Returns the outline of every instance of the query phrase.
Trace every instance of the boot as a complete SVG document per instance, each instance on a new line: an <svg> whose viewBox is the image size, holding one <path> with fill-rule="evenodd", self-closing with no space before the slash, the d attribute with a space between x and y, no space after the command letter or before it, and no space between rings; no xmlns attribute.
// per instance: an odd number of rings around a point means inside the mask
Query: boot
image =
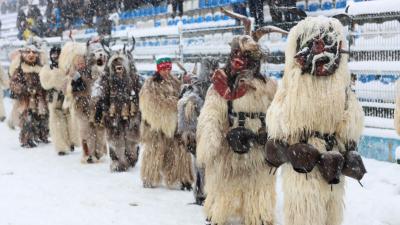
<svg viewBox="0 0 400 225"><path fill-rule="evenodd" d="M21 147L28 148L32 148L37 147L37 145L32 139L28 139L30 140L26 141L26 143L22 143L21 146Z"/></svg>

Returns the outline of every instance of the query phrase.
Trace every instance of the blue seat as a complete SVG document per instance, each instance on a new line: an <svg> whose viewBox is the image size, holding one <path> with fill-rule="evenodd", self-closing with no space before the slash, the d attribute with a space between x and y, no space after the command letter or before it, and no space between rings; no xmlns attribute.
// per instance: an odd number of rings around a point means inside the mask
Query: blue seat
<svg viewBox="0 0 400 225"><path fill-rule="evenodd" d="M296 3L296 7L300 10L305 11L305 4L302 2L297 4Z"/></svg>
<svg viewBox="0 0 400 225"><path fill-rule="evenodd" d="M358 80L359 80L363 83L367 83L375 80L376 78L377 77L373 74L360 74Z"/></svg>
<svg viewBox="0 0 400 225"><path fill-rule="evenodd" d="M388 84L393 83L397 80L396 77L397 76L391 75L382 75L380 79L380 82L384 84Z"/></svg>
<svg viewBox="0 0 400 225"><path fill-rule="evenodd" d="M196 22L195 21L194 17L190 17L188 20L188 24L192 24Z"/></svg>
<svg viewBox="0 0 400 225"><path fill-rule="evenodd" d="M154 8L154 13L155 15L159 15L161 12L161 6L158 6Z"/></svg>
<svg viewBox="0 0 400 225"><path fill-rule="evenodd" d="M215 14L214 17L214 21L218 22L218 21L222 20L222 15L218 13L219 14Z"/></svg>
<svg viewBox="0 0 400 225"><path fill-rule="evenodd" d="M168 12L168 8L167 5L163 5L162 7L161 5L161 9L160 12L163 13L167 13Z"/></svg>
<svg viewBox="0 0 400 225"><path fill-rule="evenodd" d="M319 8L319 4L317 2L313 2L309 4L308 7L308 11L313 12L317 11Z"/></svg>
<svg viewBox="0 0 400 225"><path fill-rule="evenodd" d="M204 18L202 16L198 16L195 21L196 23L200 23L204 22Z"/></svg>
<svg viewBox="0 0 400 225"><path fill-rule="evenodd" d="M336 2L336 8L345 8L347 3L347 0L340 0Z"/></svg>
<svg viewBox="0 0 400 225"><path fill-rule="evenodd" d="M330 1L325 1L327 2L323 2L321 6L322 10L329 10L333 8L333 3Z"/></svg>
<svg viewBox="0 0 400 225"><path fill-rule="evenodd" d="M199 8L201 9L205 8L205 0L199 0Z"/></svg>
<svg viewBox="0 0 400 225"><path fill-rule="evenodd" d="M211 7L215 7L219 6L219 0L208 0L212 3L210 5Z"/></svg>
<svg viewBox="0 0 400 225"><path fill-rule="evenodd" d="M207 22L211 22L213 19L212 15L206 15L205 21Z"/></svg>

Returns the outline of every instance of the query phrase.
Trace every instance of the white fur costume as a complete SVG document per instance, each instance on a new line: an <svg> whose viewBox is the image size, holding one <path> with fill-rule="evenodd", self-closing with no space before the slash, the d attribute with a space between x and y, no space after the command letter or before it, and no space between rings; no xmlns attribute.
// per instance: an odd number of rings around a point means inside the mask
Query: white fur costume
<svg viewBox="0 0 400 225"><path fill-rule="evenodd" d="M54 89L55 91L51 92L52 97L53 101L48 104L50 116L49 121L50 135L55 146L56 151L65 153L70 151L72 146L76 147L80 146L80 143L77 123L76 119L69 109L62 109L62 101L58 100L60 93L65 91L64 89L68 81L68 77L66 75L61 69L57 68L51 69L49 65L45 65L41 70L39 75L42 87L46 90L50 90Z"/></svg>
<svg viewBox="0 0 400 225"><path fill-rule="evenodd" d="M269 174L270 168L265 162L264 146L256 144L250 149L248 153L241 155L236 153L231 150L225 137L230 128L227 116L228 109L227 100L220 96L212 85L209 89L206 98L198 120L197 133L197 162L201 165L205 167L205 191L207 195L204 206L206 215L212 222L212 224L225 225L231 224L254 225L270 225L275 224L275 176ZM259 79L253 79L249 81L254 88L247 91L244 96L232 101L232 109L236 112L266 112L273 98L276 88L276 83L268 78L265 82ZM262 125L259 118L246 118L245 127L257 133ZM238 119L235 117L233 127L238 127Z"/></svg>
<svg viewBox="0 0 400 225"><path fill-rule="evenodd" d="M267 125L270 138L284 140L291 144L298 143L304 130L331 134L335 133L338 145L333 147L333 151L342 151L344 143L351 141L358 142L363 128L363 111L354 94L349 88L350 78L347 55L342 54L338 69L331 76L319 77L313 76L307 73L303 74L300 67L295 61L295 57L298 39L300 46L329 27L339 34L338 39L345 45L345 37L343 33L343 27L338 20L321 17L316 18L308 18L298 23L290 32L288 39L288 43L285 54L286 60L283 80L267 113ZM284 225L338 225L342 223L343 215L344 178L342 175L340 183L332 186L325 181L316 167L307 175L295 172L290 164L284 164L282 168L282 174L284 198ZM312 137L307 141L321 152L326 152L325 141Z"/></svg>
<svg viewBox="0 0 400 225"><path fill-rule="evenodd" d="M94 162L101 158L105 154L107 153L106 144L105 133L105 129L94 125L91 117L92 113L93 103L91 99L92 86L100 74L97 69L91 68L90 77L87 73L83 78L85 83L86 89L78 92L74 92L71 84L72 78L76 72L76 69L74 64L77 57L87 57L87 47L85 43L68 42L63 46L59 60L59 68L67 73L69 77L68 85L66 89L65 99L63 105L63 110L70 109L76 118L77 118L80 136L82 142L83 154L82 161L83 163L90 162ZM89 67L93 65L85 65Z"/></svg>

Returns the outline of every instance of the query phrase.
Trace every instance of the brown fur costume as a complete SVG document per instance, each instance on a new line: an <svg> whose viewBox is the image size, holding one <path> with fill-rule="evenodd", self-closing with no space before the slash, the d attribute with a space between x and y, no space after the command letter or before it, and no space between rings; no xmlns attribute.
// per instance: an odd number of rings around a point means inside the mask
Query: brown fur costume
<svg viewBox="0 0 400 225"><path fill-rule="evenodd" d="M337 38L345 46L345 37L343 33L343 27L338 20L321 17L309 18L302 21L290 31L287 48L285 54L286 60L283 80L268 111L267 117L268 133L271 138L287 141L290 145L300 142L304 132L319 132L325 134L335 134L337 143L331 151L343 151L345 142L353 141L358 142L363 129L363 111L354 94L350 89L350 76L348 68L348 56L342 54L337 68L332 75L317 77L307 72L303 74L299 65L295 61L295 54L299 50L297 44L301 46L314 37L327 30L336 32ZM325 181L317 166L307 175L295 172L290 164L284 164L282 170L284 201L284 225L338 225L342 223L343 215L344 178L342 175L340 183L332 186ZM312 145L321 153L327 152L325 140L315 137L310 137L307 143Z"/></svg>
<svg viewBox="0 0 400 225"><path fill-rule="evenodd" d="M106 133L110 157L112 161L110 167L111 171L125 171L130 167L134 167L138 159L140 123L140 115L138 101L138 95L140 90L140 86L137 74L131 68L132 61L128 52L119 51L110 58L107 65L105 73L100 80L96 81L94 89L91 96L98 99L96 106L96 110L95 117L98 123L102 122L101 119L104 118L104 125L106 129ZM116 72L116 67L121 68L121 75Z"/></svg>
<svg viewBox="0 0 400 225"><path fill-rule="evenodd" d="M275 177L269 174L270 167L265 163L264 148L260 145L253 146L247 154L241 155L231 151L225 137L229 129L227 113L228 109L227 100L220 96L211 85L208 92L199 118L197 130L197 157L198 163L205 166L205 178L206 180L205 189L207 196L205 203L205 211L208 218L211 219L212 223L224 225L236 222L246 225L259 225L274 224L275 198ZM276 83L271 80L264 81L256 79L249 82L255 89L250 90L244 96L233 101L233 110L237 112L241 111L250 112L266 112L273 98L276 88ZM258 132L262 122L257 118L252 119L246 118L246 127L254 132ZM235 119L233 127L237 127L239 122Z"/></svg>
<svg viewBox="0 0 400 225"><path fill-rule="evenodd" d="M39 54L38 58L34 64L30 64L26 63L22 56L16 58L14 62L11 63L10 72L11 76L10 81L10 89L14 98L16 99L15 108L18 113L20 120L19 126L21 127L20 136L20 141L23 147L35 147L37 142L47 142L48 134L48 115L46 97L46 91L41 86L39 77L39 73L42 67Z"/></svg>
<svg viewBox="0 0 400 225"><path fill-rule="evenodd" d="M41 70L39 75L42 87L49 91L49 111L50 115L49 120L50 135L55 146L56 151L59 153L66 153L72 150L76 147L80 146L80 143L77 123L76 119L69 109L62 109L62 105L64 100L64 89L68 80L66 74L60 69L55 67L51 69L49 65L45 65Z"/></svg>
<svg viewBox="0 0 400 225"><path fill-rule="evenodd" d="M171 188L177 185L190 185L193 181L193 171L190 153L188 153L183 145L174 137L177 127L177 105L180 88L180 83L174 76L170 75L167 80L159 79L158 80L156 75L145 81L139 95L139 107L142 114L141 131L141 141L144 147L141 169L141 175L143 183L145 187L155 187L160 185L163 179L168 187Z"/></svg>
<svg viewBox="0 0 400 225"><path fill-rule="evenodd" d="M59 60L60 64L60 69L66 71L71 81L67 87L66 98L63 104L64 109L68 108L73 110L78 121L78 124L80 136L82 142L83 154L82 163L91 163L100 159L107 151L105 137L105 129L102 127L96 126L92 117L94 108L94 103L91 99L92 88L95 81L100 75L102 71L97 71L95 67L91 68L94 65L86 65L86 69L79 71L77 69L77 60L83 56L86 62L87 48L84 43L67 42L62 49ZM78 72L84 86L83 90L77 90L73 88L72 84L74 77Z"/></svg>

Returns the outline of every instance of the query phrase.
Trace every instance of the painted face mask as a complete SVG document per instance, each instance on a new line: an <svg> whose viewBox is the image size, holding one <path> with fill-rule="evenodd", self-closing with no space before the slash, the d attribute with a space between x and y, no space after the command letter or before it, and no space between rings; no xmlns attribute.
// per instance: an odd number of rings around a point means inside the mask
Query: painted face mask
<svg viewBox="0 0 400 225"><path fill-rule="evenodd" d="M27 49L23 51L22 54L24 61L28 63L29 64L34 64L37 60L38 56L38 52L34 50L30 49Z"/></svg>
<svg viewBox="0 0 400 225"><path fill-rule="evenodd" d="M308 73L315 76L330 76L335 72L339 65L341 54L340 52L342 43L343 42L339 41L338 33L331 28L321 30L319 34L313 37L309 40L305 42L298 38L298 51L295 56L295 60L301 68L303 74Z"/></svg>

